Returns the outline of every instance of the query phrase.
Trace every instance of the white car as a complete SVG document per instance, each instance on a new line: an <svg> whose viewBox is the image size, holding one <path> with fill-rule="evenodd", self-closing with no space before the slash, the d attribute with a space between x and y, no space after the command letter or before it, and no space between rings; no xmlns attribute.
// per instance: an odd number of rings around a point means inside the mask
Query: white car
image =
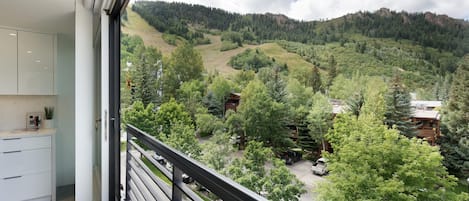
<svg viewBox="0 0 469 201"><path fill-rule="evenodd" d="M326 175L328 173L327 164L327 160L324 158L319 158L312 166L312 170L313 174L320 175Z"/></svg>

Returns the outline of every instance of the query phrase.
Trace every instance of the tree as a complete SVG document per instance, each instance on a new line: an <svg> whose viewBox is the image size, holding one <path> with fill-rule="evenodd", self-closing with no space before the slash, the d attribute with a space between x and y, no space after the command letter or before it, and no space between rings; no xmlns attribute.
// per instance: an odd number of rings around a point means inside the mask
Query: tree
<svg viewBox="0 0 469 201"><path fill-rule="evenodd" d="M302 85L295 79L291 78L288 83L286 88L287 92L286 100L286 104L288 108L288 115L289 119L288 124L293 125L297 128L298 140L297 142L303 150L311 151L315 150L317 144L311 137L309 133L307 118L306 118L311 108L313 93L311 87L306 87Z"/></svg>
<svg viewBox="0 0 469 201"><path fill-rule="evenodd" d="M199 80L190 80L192 81L185 82L183 83L178 91L178 101L181 102L189 113L194 123L196 119L195 116L201 109L202 111L204 107L202 103L204 92L206 88L203 82Z"/></svg>
<svg viewBox="0 0 469 201"><path fill-rule="evenodd" d="M202 137L208 136L211 135L217 131L222 129L224 125L222 121L215 116L211 114L205 113L199 113L195 115L196 117L197 133Z"/></svg>
<svg viewBox="0 0 469 201"><path fill-rule="evenodd" d="M388 128L377 121L368 121L354 118L349 114L339 114L334 124L334 128L326 136L334 149L334 153L325 153L328 163L330 174L327 182L321 183L318 190L320 200L336 201L375 200L461 200L467 200L469 197L467 193L458 194L454 192L457 179L449 174L442 165L442 158L437 147L431 146L427 143L415 138L409 139L399 134L396 130Z"/></svg>
<svg viewBox="0 0 469 201"><path fill-rule="evenodd" d="M461 62L454 76L447 105L444 107L443 124L447 126L448 132L443 135L441 142L441 147L442 153L445 157L444 164L451 172L458 176L466 178L469 177L469 100L469 63L468 65L469 56L465 56L465 62Z"/></svg>
<svg viewBox="0 0 469 201"><path fill-rule="evenodd" d="M151 135L156 136L157 136L158 132L156 128L155 120L156 118L154 111L154 106L151 102L146 106L140 101L136 101L128 108L124 109L123 114L123 123L132 125L141 130Z"/></svg>
<svg viewBox="0 0 469 201"><path fill-rule="evenodd" d="M221 131L217 131L209 140L202 145L203 153L200 159L209 167L219 172L223 172L225 168L231 161L231 154L235 152L232 145L230 142L230 135Z"/></svg>
<svg viewBox="0 0 469 201"><path fill-rule="evenodd" d="M170 129L170 133L169 135L165 133L160 133L160 137L161 141L170 146L195 159L199 158L201 152L201 148L197 139L195 136L195 132L193 126L181 121L174 121Z"/></svg>
<svg viewBox="0 0 469 201"><path fill-rule="evenodd" d="M166 67L163 74L164 86L163 95L165 96L165 100L168 100L172 97L177 97L177 91L180 87L182 83L195 79L202 79L202 73L204 69L202 58L200 54L190 43L184 43L179 46L172 52L171 57L168 62L166 62L164 66Z"/></svg>
<svg viewBox="0 0 469 201"><path fill-rule="evenodd" d="M229 129L228 130L229 134L237 139L239 135L239 150L244 150L246 138L245 133L243 126L244 125L244 121L241 114L236 112L232 110L228 110L226 114L226 116L225 127Z"/></svg>
<svg viewBox="0 0 469 201"><path fill-rule="evenodd" d="M216 76L213 80L213 82L208 86L208 90L211 95L214 97L210 100L214 102L208 104L216 108L216 110L212 110L217 112L212 114L220 117L224 117L225 109L224 107L227 100L231 92L233 92L232 82L228 80L221 76Z"/></svg>
<svg viewBox="0 0 469 201"><path fill-rule="evenodd" d="M319 72L319 69L316 65L313 69L312 76L311 80L312 86L314 93L324 90L322 88L322 85L321 76Z"/></svg>
<svg viewBox="0 0 469 201"><path fill-rule="evenodd" d="M284 104L275 102L270 96L266 87L260 80L251 81L242 92L243 96L238 111L241 115L244 121L243 127L247 135L251 139L260 141L272 146L276 149L284 149L292 145L292 142L288 135L284 126L285 126L286 109Z"/></svg>
<svg viewBox="0 0 469 201"><path fill-rule="evenodd" d="M148 105L150 103L156 103L158 99L158 90L157 83L161 73L160 68L162 58L162 54L156 48L150 47L146 47L142 45L136 48L136 58L135 69L132 73L132 83L135 88L132 94L134 101L142 101L144 105Z"/></svg>
<svg viewBox="0 0 469 201"><path fill-rule="evenodd" d="M185 106L179 103L174 99L171 99L170 101L161 105L159 109L156 113L156 122L159 133L162 133L168 136L171 134L171 130L172 126L176 123L179 123L185 125L192 125L192 123L191 119L189 115L185 110Z"/></svg>
<svg viewBox="0 0 469 201"><path fill-rule="evenodd" d="M254 80L254 79L256 75L254 71L252 70L242 70L235 74L233 81L241 88L241 90L245 88L250 81Z"/></svg>
<svg viewBox="0 0 469 201"><path fill-rule="evenodd" d="M308 127L310 131L310 135L313 140L318 144L322 143L324 146L325 135L332 126L332 117L333 119L332 111L332 107L328 100L325 96L320 93L316 93L313 97L313 101L312 106L307 117L308 123Z"/></svg>
<svg viewBox="0 0 469 201"><path fill-rule="evenodd" d="M386 107L385 118L384 123L390 128L394 127L403 135L409 137L414 137L416 134L415 129L410 120L412 115L412 111L410 103L411 99L409 92L405 88L401 81L399 74L395 74L391 81L391 85L387 94L386 95Z"/></svg>
<svg viewBox="0 0 469 201"><path fill-rule="evenodd" d="M329 74L328 85L326 86L330 87L332 84L334 79L337 75L337 63L333 55L330 55L328 63L329 63Z"/></svg>
<svg viewBox="0 0 469 201"><path fill-rule="evenodd" d="M289 200L298 200L301 194L304 192L303 185L285 166L281 161L272 157L273 155L272 151L268 148L264 147L262 142L250 141L243 154L243 158L234 160L227 170L227 174L237 182L257 193L265 192L268 199L276 201ZM266 162L271 162L275 165L270 170L265 167Z"/></svg>

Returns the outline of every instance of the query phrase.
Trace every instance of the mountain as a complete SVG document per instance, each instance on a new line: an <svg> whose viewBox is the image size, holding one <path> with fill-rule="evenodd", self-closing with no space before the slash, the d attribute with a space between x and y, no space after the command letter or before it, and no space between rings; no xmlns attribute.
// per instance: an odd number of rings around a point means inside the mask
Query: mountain
<svg viewBox="0 0 469 201"><path fill-rule="evenodd" d="M230 59L249 48L258 49L280 64L285 64L293 74L296 69L310 69L317 65L323 74L328 72L331 54L335 58L339 72L347 76L359 72L363 74L390 77L395 70L401 71L406 85L413 90L418 90L429 93L443 80L445 75L450 75L455 71L457 64L465 54L469 53L469 22L431 13L416 13L398 12L383 8L373 12L359 12L345 15L334 19L322 21L298 21L279 14L247 14L243 15L209 7L179 3L153 2L140 1L133 4L124 17L123 33L141 36L146 45L152 45L161 50L164 55L168 55L180 41L192 41L201 53L207 71L216 71L227 75L236 72L229 64ZM145 25L144 31L138 31Z"/></svg>

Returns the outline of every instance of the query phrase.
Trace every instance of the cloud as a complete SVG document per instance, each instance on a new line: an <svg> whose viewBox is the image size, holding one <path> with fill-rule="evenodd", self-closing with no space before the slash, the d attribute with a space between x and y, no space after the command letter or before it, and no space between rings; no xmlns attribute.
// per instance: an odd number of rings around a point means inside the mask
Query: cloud
<svg viewBox="0 0 469 201"><path fill-rule="evenodd" d="M456 18L469 20L469 0L163 0L169 2L183 2L193 4L197 4L219 8L232 12L240 13L244 14L249 13L279 13L284 14L292 18L300 20L313 20L337 18L346 14L361 11L374 11L384 7L397 11L418 12L431 12L439 14L444 14Z"/></svg>

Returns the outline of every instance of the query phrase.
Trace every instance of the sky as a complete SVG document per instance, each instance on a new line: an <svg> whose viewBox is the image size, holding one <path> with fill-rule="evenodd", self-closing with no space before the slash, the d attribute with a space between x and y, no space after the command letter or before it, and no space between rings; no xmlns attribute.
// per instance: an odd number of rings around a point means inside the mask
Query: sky
<svg viewBox="0 0 469 201"><path fill-rule="evenodd" d="M283 14L291 18L308 21L313 20L330 19L339 17L349 13L354 13L360 11L375 11L381 8L385 7L395 11L420 12L430 12L440 14L445 14L451 17L456 18L469 20L469 0L162 0L169 2L183 2L192 4L196 4L219 8L229 11L243 14L250 13L264 13L268 12L276 14Z"/></svg>

